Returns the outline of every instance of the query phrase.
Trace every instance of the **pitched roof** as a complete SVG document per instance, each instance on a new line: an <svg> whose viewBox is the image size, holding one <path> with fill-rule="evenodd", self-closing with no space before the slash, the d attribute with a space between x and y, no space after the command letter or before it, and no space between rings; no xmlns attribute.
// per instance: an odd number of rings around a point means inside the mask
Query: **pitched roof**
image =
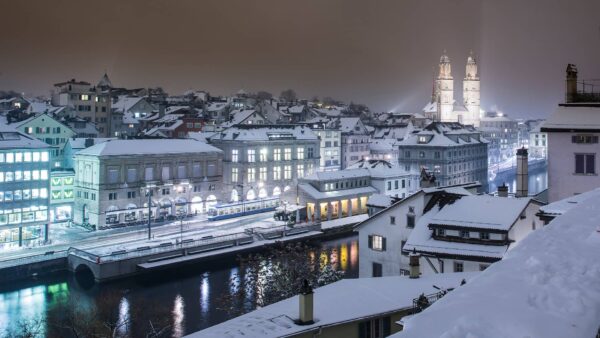
<svg viewBox="0 0 600 338"><path fill-rule="evenodd" d="M600 106L596 107L584 106L576 106L571 105L567 106L559 106L547 120L543 124L540 131L544 132L550 130L570 130L574 129L579 130L600 130Z"/></svg>
<svg viewBox="0 0 600 338"><path fill-rule="evenodd" d="M137 140L110 140L82 150L76 154L80 155L103 156L138 155L171 154L204 153L222 153L222 151L212 146L202 142L191 139L141 139Z"/></svg>

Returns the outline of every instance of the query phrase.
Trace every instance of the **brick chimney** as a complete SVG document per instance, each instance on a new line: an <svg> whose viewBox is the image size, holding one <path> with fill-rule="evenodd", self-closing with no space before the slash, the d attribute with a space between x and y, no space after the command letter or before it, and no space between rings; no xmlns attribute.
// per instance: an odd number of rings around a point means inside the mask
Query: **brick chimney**
<svg viewBox="0 0 600 338"><path fill-rule="evenodd" d="M504 183L503 182L502 186L499 186L497 192L499 197L508 197L508 186Z"/></svg>
<svg viewBox="0 0 600 338"><path fill-rule="evenodd" d="M566 103L576 102L577 90L577 73L578 73L576 65L572 64L568 64L566 71Z"/></svg>
<svg viewBox="0 0 600 338"><path fill-rule="evenodd" d="M420 277L420 255L418 254L417 253L414 247L412 252L409 256L410 276L411 279L415 279Z"/></svg>
<svg viewBox="0 0 600 338"><path fill-rule="evenodd" d="M526 148L523 147L517 150L517 171L516 173L517 185L515 197L528 197L528 152Z"/></svg>
<svg viewBox="0 0 600 338"><path fill-rule="evenodd" d="M299 318L297 322L298 325L309 325L314 323L313 310L314 305L313 302L313 290L308 281L309 280L304 279L301 288L299 296Z"/></svg>

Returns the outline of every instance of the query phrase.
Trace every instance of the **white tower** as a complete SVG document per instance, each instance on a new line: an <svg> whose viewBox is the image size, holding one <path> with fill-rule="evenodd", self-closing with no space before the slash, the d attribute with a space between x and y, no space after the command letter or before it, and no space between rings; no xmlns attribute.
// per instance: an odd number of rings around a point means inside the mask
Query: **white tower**
<svg viewBox="0 0 600 338"><path fill-rule="evenodd" d="M463 119L463 123L473 125L478 128L480 124L480 80L478 76L477 64L472 52L467 59L466 70L466 76L463 82L463 95L464 105L470 113Z"/></svg>
<svg viewBox="0 0 600 338"><path fill-rule="evenodd" d="M436 89L437 93L436 97L438 106L438 112L440 121L445 122L453 122L457 120L452 115L454 101L453 88L453 78L451 74L451 66L450 61L445 50L440 59L439 70L438 76L436 82Z"/></svg>

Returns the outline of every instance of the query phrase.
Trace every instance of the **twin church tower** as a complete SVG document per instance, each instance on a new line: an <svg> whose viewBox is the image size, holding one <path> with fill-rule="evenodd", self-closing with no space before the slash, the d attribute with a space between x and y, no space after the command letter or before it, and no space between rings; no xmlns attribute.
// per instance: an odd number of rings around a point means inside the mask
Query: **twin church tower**
<svg viewBox="0 0 600 338"><path fill-rule="evenodd" d="M478 127L480 123L480 80L478 76L477 64L472 52L467 59L466 70L466 75L463 81L463 103L461 104L455 101L454 96L454 80L451 71L451 63L449 57L444 52L440 59L438 75L435 81L432 96L432 102L424 108L424 112L435 121L448 122L458 122L467 125L471 125Z"/></svg>

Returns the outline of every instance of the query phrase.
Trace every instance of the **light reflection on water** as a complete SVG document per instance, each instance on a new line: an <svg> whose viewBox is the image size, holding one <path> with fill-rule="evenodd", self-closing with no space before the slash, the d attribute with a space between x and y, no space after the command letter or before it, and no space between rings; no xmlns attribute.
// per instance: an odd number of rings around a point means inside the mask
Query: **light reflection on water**
<svg viewBox="0 0 600 338"><path fill-rule="evenodd" d="M239 283L230 283L231 277L241 271L235 259L229 259L187 267L184 269L130 279L93 287L89 290L83 290L72 276L67 275L44 279L25 285L20 289L0 289L0 337L4 328L16 324L20 319L43 318L59 303L66 303L70 297L76 297L81 307L94 306L107 303L100 300L103 294L114 292L123 295L112 306L116 307L114 313L116 322L123 323L136 314L136 304L143 304L152 308L160 316L170 319L171 330L170 336L177 337L208 327L229 319L230 315L218 308L221 296L234 292ZM349 237L322 242L317 250L310 250L306 255L313 261L319 258L319 263L336 265L345 272L345 278L358 278L358 244L356 235ZM135 328L124 325L120 331L131 328L135 333ZM253 299L252 287L247 299ZM248 283L247 276L241 275L242 280ZM268 268L263 273L269 273Z"/></svg>

